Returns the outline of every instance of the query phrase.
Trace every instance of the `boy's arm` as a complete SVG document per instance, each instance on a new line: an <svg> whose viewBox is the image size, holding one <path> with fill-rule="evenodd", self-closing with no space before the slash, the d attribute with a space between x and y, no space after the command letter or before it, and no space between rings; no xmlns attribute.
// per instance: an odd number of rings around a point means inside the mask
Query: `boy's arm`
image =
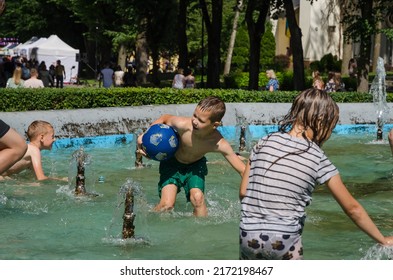
<svg viewBox="0 0 393 280"><path fill-rule="evenodd" d="M41 153L39 149L38 148L36 149L31 149L31 158L32 166L36 176L36 179L39 180L39 181L48 179L47 175L46 177L43 171L41 159Z"/></svg>
<svg viewBox="0 0 393 280"><path fill-rule="evenodd" d="M245 169L245 164L233 150L229 142L223 138L219 141L218 146L219 144L219 150L225 158L238 173L243 177L243 176Z"/></svg>

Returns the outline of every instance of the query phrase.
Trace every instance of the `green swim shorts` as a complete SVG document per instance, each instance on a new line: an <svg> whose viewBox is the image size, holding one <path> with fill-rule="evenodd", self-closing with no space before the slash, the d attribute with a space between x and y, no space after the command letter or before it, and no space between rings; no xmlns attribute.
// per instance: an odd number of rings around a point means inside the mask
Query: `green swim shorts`
<svg viewBox="0 0 393 280"><path fill-rule="evenodd" d="M158 190L160 198L163 187L169 184L173 184L177 186L178 194L183 187L186 195L187 201L190 201L190 190L193 188L197 188L204 192L205 184L205 177L208 173L206 162L207 162L206 158L204 157L197 161L191 164L184 164L177 161L175 157L168 160L160 162L159 170L160 176L160 180L158 184Z"/></svg>

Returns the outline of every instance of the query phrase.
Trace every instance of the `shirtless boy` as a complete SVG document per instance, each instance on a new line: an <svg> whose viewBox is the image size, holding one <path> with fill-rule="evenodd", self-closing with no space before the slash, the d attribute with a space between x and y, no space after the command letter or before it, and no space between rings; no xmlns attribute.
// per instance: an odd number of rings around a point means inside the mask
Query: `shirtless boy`
<svg viewBox="0 0 393 280"><path fill-rule="evenodd" d="M186 195L187 201L190 201L194 208L193 214L196 216L207 216L207 209L204 197L205 177L207 174L207 168L205 154L209 152L221 153L224 157L238 173L242 176L245 169L245 165L241 159L236 155L231 146L223 137L217 129L220 125L226 109L224 102L220 99L216 97L207 97L198 103L192 117L185 117L170 115L163 115L151 124L163 123L173 127L179 133L179 147L174 157L166 161L160 162L159 173L160 171L160 179L158 186L160 201L154 208L155 211L167 211L174 208L177 193L183 188ZM138 137L138 152L145 156L146 154L141 147L143 134Z"/></svg>
<svg viewBox="0 0 393 280"><path fill-rule="evenodd" d="M44 174L42 165L41 156L41 150L51 150L53 144L55 140L54 134L54 130L51 124L45 121L38 120L31 123L28 128L27 136L30 141L27 146L27 150L23 157L10 168L0 176L0 178L3 176L10 176L19 173L23 170L30 169L34 170L35 176L38 181L49 179L61 180L63 181L67 179L63 178L58 178L48 177Z"/></svg>

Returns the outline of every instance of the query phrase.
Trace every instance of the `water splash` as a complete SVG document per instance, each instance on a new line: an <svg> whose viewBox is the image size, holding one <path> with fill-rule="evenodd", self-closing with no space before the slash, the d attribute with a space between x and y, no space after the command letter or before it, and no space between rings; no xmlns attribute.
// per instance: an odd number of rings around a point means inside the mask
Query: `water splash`
<svg viewBox="0 0 393 280"><path fill-rule="evenodd" d="M81 146L79 150L75 151L72 155L73 159L75 159L77 164L77 172L76 181L75 194L78 195L84 195L86 194L85 181L85 166L91 163L91 157L86 153L85 152L83 146Z"/></svg>
<svg viewBox="0 0 393 280"><path fill-rule="evenodd" d="M377 121L376 119L377 131L377 140L382 140L383 135L384 117L389 111L386 100L386 86L385 82L386 74L384 66L384 62L383 58L379 57L377 64L377 74L374 79L371 85L369 93L372 94L373 98L374 108L375 106Z"/></svg>
<svg viewBox="0 0 393 280"><path fill-rule="evenodd" d="M122 225L121 238L120 234L110 235L103 239L104 242L120 245L125 245L129 244L134 245L147 245L151 243L147 238L143 237L135 237L135 230L134 221L136 216L134 208L136 203L134 202L139 202L143 205L145 205L145 202L142 190L141 185L133 180L128 178L124 184L120 188L118 195L118 200L113 217L109 228L105 230L108 232L118 226L119 221L118 220L119 213L122 207L124 209L122 217L123 222Z"/></svg>
<svg viewBox="0 0 393 280"><path fill-rule="evenodd" d="M382 246L378 244L376 244L371 247L371 248L367 250L365 256L361 259L366 260L392 260L393 258L393 246Z"/></svg>
<svg viewBox="0 0 393 280"><path fill-rule="evenodd" d="M235 109L236 123L236 139L239 139L238 145L238 150L239 152L243 152L249 150L252 136L249 127L249 122L248 124L247 119L245 116L241 115Z"/></svg>

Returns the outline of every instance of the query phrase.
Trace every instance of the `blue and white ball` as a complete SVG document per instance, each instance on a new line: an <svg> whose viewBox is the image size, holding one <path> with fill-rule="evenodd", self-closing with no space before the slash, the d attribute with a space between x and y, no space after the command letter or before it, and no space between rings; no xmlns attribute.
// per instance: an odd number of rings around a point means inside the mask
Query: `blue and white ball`
<svg viewBox="0 0 393 280"><path fill-rule="evenodd" d="M163 124L154 124L148 128L142 137L142 147L148 156L150 158L157 161L164 161L169 159L173 157L178 148L179 144L179 140L177 132L170 126Z"/></svg>

